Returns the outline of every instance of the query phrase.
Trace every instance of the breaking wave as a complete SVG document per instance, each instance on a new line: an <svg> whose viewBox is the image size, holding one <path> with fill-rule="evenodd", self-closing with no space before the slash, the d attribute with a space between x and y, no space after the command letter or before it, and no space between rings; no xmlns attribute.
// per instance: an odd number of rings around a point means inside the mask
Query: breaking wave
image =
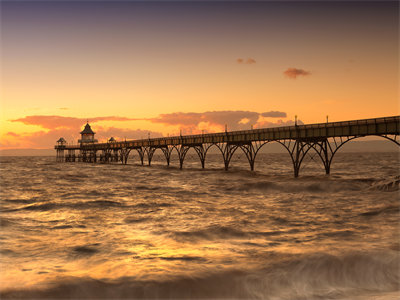
<svg viewBox="0 0 400 300"><path fill-rule="evenodd" d="M400 276L398 272L398 267L400 263L400 256L398 251L389 250L385 252L369 253L353 252L340 256L318 253L283 259L258 270L242 271L233 270L203 274L195 274L191 276L145 281L132 278L122 278L110 281L87 278L61 278L45 289L15 290L9 290L1 293L1 299L19 298L23 299L40 298L56 298L85 299L89 298L104 299L188 299L211 298L252 299L285 299L289 300L346 299L363 296L368 300L370 296L379 295L388 295L387 299L398 294L400 290ZM73 250L83 255L92 255L97 251L87 247L80 247ZM202 260L198 257L161 257L166 260Z"/></svg>
<svg viewBox="0 0 400 300"><path fill-rule="evenodd" d="M222 226L214 225L203 229L188 231L162 232L154 232L160 234L166 234L179 241L183 241L187 240L192 242L196 240L210 240L229 239L233 238L240 239L245 239L261 237L277 236L278 235L298 232L297 228L285 231L284 230L268 231L245 231L241 230L228 226Z"/></svg>
<svg viewBox="0 0 400 300"><path fill-rule="evenodd" d="M375 190L385 191L390 192L395 191L399 191L400 187L400 176L398 176L392 179L381 180L376 182L373 184L372 185L370 189Z"/></svg>
<svg viewBox="0 0 400 300"><path fill-rule="evenodd" d="M291 193L307 192L310 193L329 193L343 191L360 191L368 189L370 190L391 191L398 191L400 186L400 177L398 176L394 178L382 180L378 180L371 178L367 178L348 180L331 180L323 178L314 182L304 182L300 179L295 181L291 180L284 182L275 182L263 180L256 181L254 180L238 184L238 185L227 186L225 189L228 191L261 191Z"/></svg>

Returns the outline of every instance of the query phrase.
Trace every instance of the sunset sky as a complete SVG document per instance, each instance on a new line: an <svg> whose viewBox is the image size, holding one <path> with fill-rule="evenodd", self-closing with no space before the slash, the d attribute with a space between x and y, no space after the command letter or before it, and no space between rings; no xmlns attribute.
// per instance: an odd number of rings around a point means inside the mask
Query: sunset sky
<svg viewBox="0 0 400 300"><path fill-rule="evenodd" d="M61 135L69 142L77 140L87 118L100 141L111 137L132 139L146 137L149 130L152 137L175 134L182 130L183 134L222 131L226 123L229 130L245 129L292 124L296 114L303 123L325 122L327 114L332 121L399 115L398 31L399 21L399 5L398 1L368 2L216 2L210 1L190 2L123 2L69 1L65 2L10 1L1 3L1 95L0 148L51 148Z"/></svg>

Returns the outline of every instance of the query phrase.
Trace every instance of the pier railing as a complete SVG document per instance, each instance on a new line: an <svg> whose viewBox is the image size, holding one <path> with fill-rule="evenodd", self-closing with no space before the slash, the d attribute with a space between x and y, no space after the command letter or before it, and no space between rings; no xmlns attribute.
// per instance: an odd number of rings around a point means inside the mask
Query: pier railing
<svg viewBox="0 0 400 300"><path fill-rule="evenodd" d="M81 149L82 147L95 148L100 150L106 147L114 148L129 147L138 147L178 145L182 144L187 145L204 143L239 142L244 142L266 140L307 139L341 137L356 135L358 136L377 135L398 135L400 130L400 116L378 118L337 122L321 123L302 125L266 128L247 130L190 135L143 139L101 143L97 143L85 145L76 144L74 145L66 145L66 149Z"/></svg>

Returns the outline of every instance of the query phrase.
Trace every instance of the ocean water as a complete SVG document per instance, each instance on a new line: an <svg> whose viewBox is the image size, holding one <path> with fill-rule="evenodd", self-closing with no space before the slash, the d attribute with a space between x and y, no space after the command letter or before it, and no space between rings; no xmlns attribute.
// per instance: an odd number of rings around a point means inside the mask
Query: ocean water
<svg viewBox="0 0 400 300"><path fill-rule="evenodd" d="M399 153L338 153L332 165L332 175L326 176L319 160L307 158L298 178L293 178L290 158L285 154L259 154L255 172L250 172L245 156L235 155L228 172L224 171L221 156L209 154L204 171L194 152L189 152L183 170L179 170L177 158L173 156L170 167L166 167L160 152L156 152L152 166L140 166L137 155L129 159L128 165L112 164L56 163L54 157L0 157L1 192L0 275L0 295L1 299L18 298L119 299L123 298L200 299L400 299L400 240Z"/></svg>

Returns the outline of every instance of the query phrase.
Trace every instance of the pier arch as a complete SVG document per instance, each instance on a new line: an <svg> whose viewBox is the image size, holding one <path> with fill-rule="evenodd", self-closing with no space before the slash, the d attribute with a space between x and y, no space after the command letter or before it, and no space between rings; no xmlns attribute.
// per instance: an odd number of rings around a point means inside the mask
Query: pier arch
<svg viewBox="0 0 400 300"><path fill-rule="evenodd" d="M340 149L349 142L357 139L361 139L367 137L363 135L358 135L354 136L342 137L338 138L334 137L321 142L322 141L313 143L311 146L316 153L317 153L321 160L324 165L326 174L328 175L330 174L331 166L333 159ZM372 135L394 143L395 145L400 146L399 135Z"/></svg>

